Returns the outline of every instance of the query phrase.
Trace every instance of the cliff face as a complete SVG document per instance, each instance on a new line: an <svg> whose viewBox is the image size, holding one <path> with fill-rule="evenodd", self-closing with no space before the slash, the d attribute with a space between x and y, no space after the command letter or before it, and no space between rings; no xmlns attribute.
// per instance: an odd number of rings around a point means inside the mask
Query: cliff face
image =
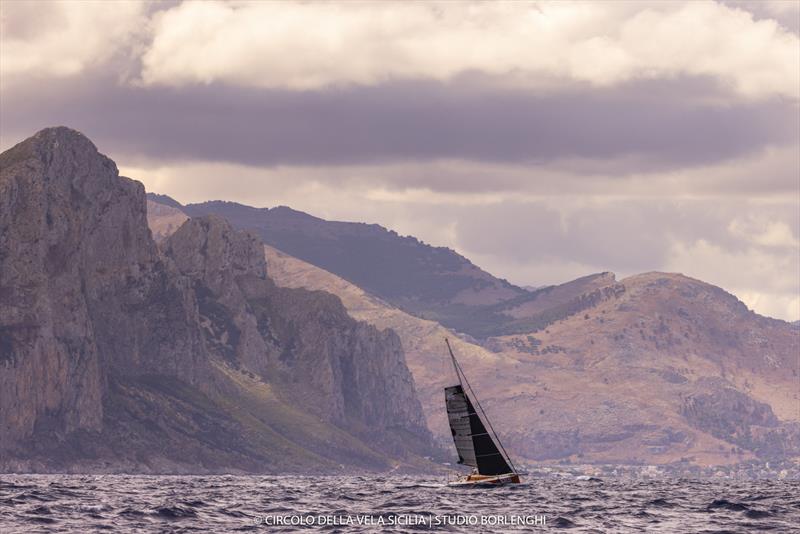
<svg viewBox="0 0 800 534"><path fill-rule="evenodd" d="M255 235L234 230L223 218L208 216L189 220L163 243L163 250L183 274L192 280L208 348L218 358L237 368L244 367L273 384L284 398L331 422L365 437L371 442L389 444L393 430L404 429L425 442L430 439L398 336L390 330L382 331L350 318L338 298L328 293L278 287L267 277L263 246Z"/></svg>
<svg viewBox="0 0 800 534"><path fill-rule="evenodd" d="M0 422L3 447L31 434L37 425L43 430L67 433L77 429L99 429L103 415L102 396L109 375L122 372L132 375L154 372L180 377L191 383L201 381L208 371L203 364L204 351L193 303L186 301L181 284L161 259L147 229L144 191L140 183L119 176L114 162L100 154L86 137L65 127L45 130L0 155L0 293L4 305L0 309Z"/></svg>
<svg viewBox="0 0 800 534"><path fill-rule="evenodd" d="M16 470L231 471L327 470L342 463L380 469L430 451L430 439L397 336L350 319L337 298L323 293L277 288L267 277L262 245L251 235L235 231L223 220L212 217L188 221L158 249L148 229L145 193L140 183L119 176L114 162L99 153L86 137L65 127L43 130L0 156L0 468ZM384 433L416 437L412 447L370 437Z"/></svg>
<svg viewBox="0 0 800 534"><path fill-rule="evenodd" d="M236 365L243 364L262 375L266 373L270 356L275 349L266 343L259 331L257 323L239 286L239 280L245 277L266 282L266 263L256 238L246 233L235 233L225 221L215 216L201 219L192 219L183 224L162 246L165 255L172 260L177 268L188 280L197 304L204 338L209 351L220 360Z"/></svg>

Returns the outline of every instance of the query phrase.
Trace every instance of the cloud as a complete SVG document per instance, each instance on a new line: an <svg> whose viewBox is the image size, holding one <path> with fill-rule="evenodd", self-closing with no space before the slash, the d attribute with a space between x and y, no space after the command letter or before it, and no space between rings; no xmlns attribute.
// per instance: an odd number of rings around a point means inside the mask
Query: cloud
<svg viewBox="0 0 800 534"><path fill-rule="evenodd" d="M80 2L36 2L14 1L3 2L0 18L0 78L4 86L17 77L41 79L51 77L57 78L79 75L91 68L104 64L120 53L129 53L147 25L147 6L144 1L118 0L113 2L84 0Z"/></svg>
<svg viewBox="0 0 800 534"><path fill-rule="evenodd" d="M147 4L127 3L15 2L4 4L0 45L3 99L0 145L6 146L44 126L63 123L80 129L122 156L163 161L205 160L258 165L357 165L423 161L472 161L536 165L536 176L560 173L627 176L720 163L770 149L784 151L800 140L797 103L791 99L731 99L731 87L746 93L763 82L773 88L763 94L784 95L783 86L800 76L800 64L787 56L799 52L798 38L767 18L753 19L748 11L711 2L523 3L372 3L194 2ZM432 190L487 190L482 175L462 167L463 179L428 177ZM626 52L653 56L642 69L618 66L611 51L585 61L574 59L611 45ZM339 81L307 85L315 89L295 90L293 68ZM785 182L786 166L764 174L760 180ZM659 39L680 27L680 37L667 50ZM581 68L604 71L584 76L555 70ZM717 66L729 74L688 66L690 61ZM536 90L521 82L536 71ZM426 187L412 176L404 187ZM693 33L691 25L708 22L708 27ZM143 85L131 84L142 68ZM734 70L756 78L732 78ZM759 64L742 66L754 54ZM490 186L504 188L501 178Z"/></svg>
<svg viewBox="0 0 800 534"><path fill-rule="evenodd" d="M118 86L114 77L106 75L42 84L13 86L4 91L3 137L24 137L47 125L66 124L80 129L118 154L147 157L164 161L189 160L223 161L262 166L287 165L343 165L442 160L458 160L536 164L561 161L578 172L625 175L723 161L772 146L787 146L798 141L797 106L776 100L741 102L735 105L717 103L720 88L708 79L647 80L599 90L580 85L557 93L539 94L484 83L483 79L460 79L451 83L397 82L378 86L300 92L214 85L180 88ZM452 189L462 188L467 179L449 184ZM448 186L440 181L435 188Z"/></svg>
<svg viewBox="0 0 800 534"><path fill-rule="evenodd" d="M777 210L776 205L799 203L797 178L800 167L793 149L778 151L771 150L719 164L689 168L676 172L672 171L644 173L625 178L612 174L584 174L561 169L559 165L537 167L513 164L447 161L331 166L304 166L298 165L262 167L229 163L196 161L178 162L140 161L116 155L100 142L100 150L113 155L121 168L132 169L132 176L145 176L153 188L187 202L196 202L211 198L222 198L266 206L282 202L283 194L302 184L320 184L340 190L342 195L354 194L365 200L393 204L429 205L435 208L445 206L494 206L550 200L562 206L583 206L574 199L596 199L598 208L613 208L613 202L630 199L653 200L671 199L678 203L709 204L711 214L718 199L752 203L748 213L762 211L765 217L740 217L724 232L733 232L738 239L751 239L756 236L765 243L786 239L785 228L778 230L768 227L769 216ZM790 229L800 228L800 213L794 214L780 210ZM760 173L769 173L775 168L783 169L781 180L765 181ZM682 219L676 219L672 224L683 225Z"/></svg>
<svg viewBox="0 0 800 534"><path fill-rule="evenodd" d="M223 1L147 2L135 0L85 2L19 1L3 3L0 74L6 84L12 76L36 79L79 75L98 65L111 64L123 82L176 87L214 84L302 91L352 86L373 86L399 81L448 82L470 74L481 74L500 84L543 93L581 84L603 88L639 80L708 77L745 98L785 97L795 102L800 98L800 38L791 28L799 12L788 2L554 2L265 2Z"/></svg>
<svg viewBox="0 0 800 534"><path fill-rule="evenodd" d="M792 0L724 0L723 3L731 7L742 9L751 13L757 20L766 19L774 20L788 30L796 34L800 34L800 2Z"/></svg>
<svg viewBox="0 0 800 534"><path fill-rule="evenodd" d="M800 250L800 241L788 222L770 220L762 214L745 217L739 217L731 221L728 227L729 232L738 238L750 243L764 247L781 248L792 250Z"/></svg>
<svg viewBox="0 0 800 534"><path fill-rule="evenodd" d="M714 283L735 294L752 309L761 314L792 321L800 319L800 250L797 246L789 247L782 251L755 246L739 251L731 251L701 238L693 242L677 242L673 244L669 260L665 265L666 270L686 273L696 278ZM782 222L773 222L772 225L782 225Z"/></svg>
<svg viewBox="0 0 800 534"><path fill-rule="evenodd" d="M781 96L800 99L800 40L772 19L755 20L750 12L710 1L626 3L568 2L538 2L432 3L410 2L352 3L217 2L185 2L156 16L153 42L143 56L142 82L176 86L222 82L238 85L305 90L344 85L378 85L390 80L415 79L446 81L471 71L507 78L524 87L538 87L563 80L607 86L638 79L669 78L677 76L711 76L729 85L738 93L748 97Z"/></svg>

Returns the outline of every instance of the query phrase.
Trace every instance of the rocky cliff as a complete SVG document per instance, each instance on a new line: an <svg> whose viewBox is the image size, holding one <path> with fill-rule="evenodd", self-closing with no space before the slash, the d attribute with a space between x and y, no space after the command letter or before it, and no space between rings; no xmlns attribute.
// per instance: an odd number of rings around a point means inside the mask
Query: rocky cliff
<svg viewBox="0 0 800 534"><path fill-rule="evenodd" d="M80 429L98 430L102 424L104 391L110 377L117 373L133 376L154 372L167 376L179 376L191 385L207 381L209 374L194 304L184 290L184 283L162 260L146 226L143 187L139 183L119 176L114 162L100 154L85 136L65 128L47 129L0 155L0 293L3 305L0 309L0 418L2 447L32 434L35 429L61 434Z"/></svg>
<svg viewBox="0 0 800 534"><path fill-rule="evenodd" d="M0 155L0 468L14 470L243 471L326 470L344 464L379 469L419 462L417 454L430 452L430 440L397 336L349 318L336 297L318 292L277 288L267 277L262 247L253 236L233 231L224 220L209 218L187 222L159 249L150 235L144 189L138 182L119 176L115 165L83 135L65 127L44 130Z"/></svg>
<svg viewBox="0 0 800 534"><path fill-rule="evenodd" d="M255 235L233 229L227 221L214 215L189 220L163 243L163 251L192 282L208 347L216 356L237 368L247 368L264 380L271 382L284 398L335 424L348 429L371 443L399 450L395 442L413 436L425 443L430 439L399 339L392 330L381 330L351 318L337 297L325 292L277 287L267 276L263 245Z"/></svg>

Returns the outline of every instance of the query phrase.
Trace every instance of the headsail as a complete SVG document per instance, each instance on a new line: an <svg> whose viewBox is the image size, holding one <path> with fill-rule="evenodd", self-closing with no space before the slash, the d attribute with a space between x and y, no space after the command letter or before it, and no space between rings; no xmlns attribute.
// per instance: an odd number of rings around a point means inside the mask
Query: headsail
<svg viewBox="0 0 800 534"><path fill-rule="evenodd" d="M481 420L468 396L461 385L445 387L445 397L449 423L454 441L459 457L458 463L474 467L483 475L496 475L510 473L514 471L509 465Z"/></svg>

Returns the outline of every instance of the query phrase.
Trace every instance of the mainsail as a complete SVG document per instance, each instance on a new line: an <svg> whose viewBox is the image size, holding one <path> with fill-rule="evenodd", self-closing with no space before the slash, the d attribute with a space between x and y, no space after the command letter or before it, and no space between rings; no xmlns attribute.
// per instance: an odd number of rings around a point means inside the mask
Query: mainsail
<svg viewBox="0 0 800 534"><path fill-rule="evenodd" d="M498 475L514 472L497 446L492 437L485 427L468 396L460 384L445 388L446 407L450 426L454 441L459 457L458 463L475 467L480 475Z"/></svg>

